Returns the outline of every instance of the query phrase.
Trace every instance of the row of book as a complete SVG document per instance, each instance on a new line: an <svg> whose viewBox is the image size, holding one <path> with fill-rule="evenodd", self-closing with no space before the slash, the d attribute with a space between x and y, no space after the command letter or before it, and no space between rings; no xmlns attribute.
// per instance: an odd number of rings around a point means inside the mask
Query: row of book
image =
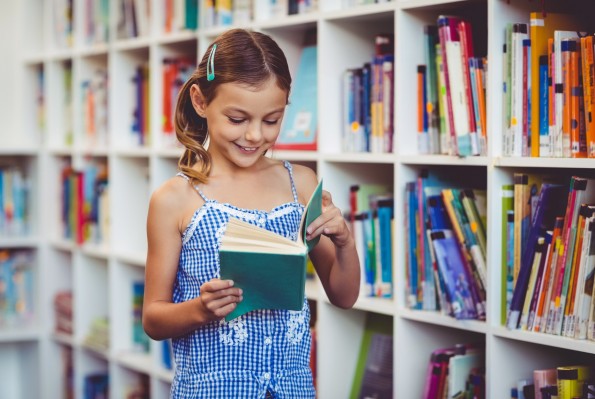
<svg viewBox="0 0 595 399"><path fill-rule="evenodd" d="M118 39L127 39L139 37L147 37L150 33L151 1L149 0L119 0L115 6L116 8L116 35Z"/></svg>
<svg viewBox="0 0 595 399"><path fill-rule="evenodd" d="M592 371L591 367L584 365L570 365L568 366L560 366L553 368L534 370L530 377L518 380L517 385L511 388L511 399L589 399L595 397L595 383L592 379Z"/></svg>
<svg viewBox="0 0 595 399"><path fill-rule="evenodd" d="M63 237L72 240L78 244L89 242L96 243L107 242L109 235L109 223L108 178L107 163L88 163L83 170L77 170L69 165L65 166L61 172L62 197L61 220L63 228Z"/></svg>
<svg viewBox="0 0 595 399"><path fill-rule="evenodd" d="M109 0L97 0L95 1L87 1L84 5L86 9L84 14L82 27L83 33L83 39L86 44L98 44L107 43L109 39Z"/></svg>
<svg viewBox="0 0 595 399"><path fill-rule="evenodd" d="M31 184L30 180L22 169L16 166L0 166L0 236L21 236L29 233L30 219L30 196Z"/></svg>
<svg viewBox="0 0 595 399"><path fill-rule="evenodd" d="M548 333L579 339L595 339L595 308L593 286L595 271L595 237L592 233L595 228L595 180L574 176L569 180L557 177L537 176L518 173L514 175L513 198L503 202L506 219L505 241L512 251L508 251L505 259L508 272L507 280L509 297L508 313L506 324L508 328Z"/></svg>
<svg viewBox="0 0 595 399"><path fill-rule="evenodd" d="M207 0L202 2L201 14L202 16L201 22L205 28L217 27L248 24L253 20L253 0Z"/></svg>
<svg viewBox="0 0 595 399"><path fill-rule="evenodd" d="M163 134L168 144L172 144L176 143L174 117L178 94L182 86L190 77L194 71L195 67L193 61L183 58L167 58L163 60L163 104L162 112Z"/></svg>
<svg viewBox="0 0 595 399"><path fill-rule="evenodd" d="M132 336L130 337L133 351L149 352L150 339L145 332L142 323L142 311L144 295L144 281L134 281L131 287L131 307L132 311L130 316ZM73 296L71 290L64 290L56 293L53 300L55 319L55 331L59 333L73 335ZM86 343L94 348L105 349L109 346L108 341L109 334L107 319L100 317L94 320L86 339ZM172 368L170 364L167 368Z"/></svg>
<svg viewBox="0 0 595 399"><path fill-rule="evenodd" d="M33 321L35 314L35 306L36 278L33 264L34 260L32 251L22 250L6 250L4 249L0 251L0 326L15 326L28 324Z"/></svg>
<svg viewBox="0 0 595 399"><path fill-rule="evenodd" d="M150 126L149 103L150 99L149 82L149 68L148 64L143 64L136 67L130 81L131 96L130 97L132 106L130 123L130 144L137 145L143 146L149 144Z"/></svg>
<svg viewBox="0 0 595 399"><path fill-rule="evenodd" d="M73 324L73 295L71 290L63 290L58 292L54 296L53 303L55 322L54 331L57 333L71 335L74 333Z"/></svg>
<svg viewBox="0 0 595 399"><path fill-rule="evenodd" d="M360 261L362 276L361 281L360 295L389 298L393 297L393 255L392 242L394 235L394 201L392 193L385 185L360 184L350 186L350 205L349 216Z"/></svg>
<svg viewBox="0 0 595 399"><path fill-rule="evenodd" d="M132 283L132 313L131 317L132 329L132 338L131 336L133 350L144 352L148 352L149 350L150 343L148 335L145 333L142 322L142 314L144 295L144 288L145 286L144 281L136 281Z"/></svg>
<svg viewBox="0 0 595 399"><path fill-rule="evenodd" d="M393 151L394 126L393 122L394 96L394 36L390 34L379 34L375 36L374 54L371 60L360 67L347 69L343 75L342 101L343 117L342 128L343 134L342 147L345 152L362 152L389 153Z"/></svg>
<svg viewBox="0 0 595 399"><path fill-rule="evenodd" d="M162 13L163 21L163 28L165 33L169 33L190 30L196 30L198 27L198 18L199 14L198 7L198 0L166 0L162 3L164 8Z"/></svg>
<svg viewBox="0 0 595 399"><path fill-rule="evenodd" d="M446 154L464 156L487 154L486 91L487 58L474 54L472 24L467 20L454 16L439 15L436 25L428 25L424 27L424 64L417 66L418 124L418 149L420 154Z"/></svg>
<svg viewBox="0 0 595 399"><path fill-rule="evenodd" d="M84 142L87 147L104 147L108 145L108 74L106 69L101 68L94 71L91 77L81 82L82 105L82 133L84 138Z"/></svg>
<svg viewBox="0 0 595 399"><path fill-rule="evenodd" d="M466 344L455 345L455 346L442 348L432 351L428 365L422 399L440 399L444 398L463 399L485 399L485 351L473 345Z"/></svg>
<svg viewBox="0 0 595 399"><path fill-rule="evenodd" d="M593 35L581 32L583 28L574 15L549 12L545 14L540 11L530 13L528 22L509 23L506 28L503 50L504 128L503 154L507 156L560 157L595 157L595 122L592 117L595 90L593 86L594 52Z"/></svg>
<svg viewBox="0 0 595 399"><path fill-rule="evenodd" d="M83 345L97 352L104 353L108 351L110 346L110 333L109 335L110 321L106 316L99 316L92 319L87 332L83 340Z"/></svg>
<svg viewBox="0 0 595 399"><path fill-rule="evenodd" d="M103 399L109 397L109 377L108 373L104 372L98 372L85 375L83 381L83 399Z"/></svg>
<svg viewBox="0 0 595 399"><path fill-rule="evenodd" d="M51 8L52 14L53 40L57 48L67 48L73 46L73 31L74 23L73 19L74 13L73 0L52 0L50 10Z"/></svg>
<svg viewBox="0 0 595 399"><path fill-rule="evenodd" d="M443 313L459 319L485 319L485 306L487 282L486 251L486 199L484 190L451 188L446 182L440 181L423 170L415 181L406 183L405 204L405 224L407 287L407 306L412 309L439 310Z"/></svg>

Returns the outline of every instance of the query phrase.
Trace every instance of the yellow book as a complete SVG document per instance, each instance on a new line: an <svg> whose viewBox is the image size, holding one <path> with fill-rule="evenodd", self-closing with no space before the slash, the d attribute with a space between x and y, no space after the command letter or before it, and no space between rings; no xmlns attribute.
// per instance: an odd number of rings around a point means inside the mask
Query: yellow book
<svg viewBox="0 0 595 399"><path fill-rule="evenodd" d="M590 371L589 367L580 365L574 365L572 366L561 366L557 367L557 377L558 399L573 399L578 397L582 397L582 388L583 382L587 380L590 376Z"/></svg>

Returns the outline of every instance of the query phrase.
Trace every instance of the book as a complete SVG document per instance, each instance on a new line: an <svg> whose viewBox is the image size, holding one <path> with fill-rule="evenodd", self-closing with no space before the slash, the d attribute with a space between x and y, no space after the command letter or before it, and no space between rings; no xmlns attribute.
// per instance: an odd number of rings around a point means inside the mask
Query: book
<svg viewBox="0 0 595 399"><path fill-rule="evenodd" d="M350 399L367 398L387 399L393 397L393 332L392 321L385 316L369 313L366 317L363 335L359 347L358 356L349 396Z"/></svg>
<svg viewBox="0 0 595 399"><path fill-rule="evenodd" d="M577 397L581 397L583 382L590 377L590 368L583 365L574 365L570 366L561 366L557 367L557 377L558 399L572 399Z"/></svg>
<svg viewBox="0 0 595 399"><path fill-rule="evenodd" d="M448 367L448 397L453 398L458 392L464 392L469 376L474 368L475 369L484 366L485 360L485 354L481 351L472 348L466 349L464 353L458 353L451 357L450 356Z"/></svg>
<svg viewBox="0 0 595 399"><path fill-rule="evenodd" d="M521 263L517 280L515 285L510 307L507 324L510 329L516 329L518 326L526 296L532 296L532 291L528 293L527 290L534 267L539 267L539 262L534 266L534 256L536 252L536 246L538 242L538 238L554 228L556 217L563 215L566 205L566 187L562 185L549 183L542 183L540 191L528 235L521 235L526 245L522 254Z"/></svg>
<svg viewBox="0 0 595 399"><path fill-rule="evenodd" d="M557 373L555 368L551 368L549 369L538 369L533 371L533 376L535 395L535 399L543 399L542 388L549 386L557 385Z"/></svg>
<svg viewBox="0 0 595 399"><path fill-rule="evenodd" d="M541 81L538 68L540 56L547 54L547 42L548 38L553 36L555 30L567 29L571 29L575 28L577 23L576 19L573 15L549 12L547 14L540 11L530 12L530 21L531 55L531 63L532 67L530 72L531 86L533 89L531 92L531 104L539 104L539 100L541 85ZM531 157L549 156L549 143L547 139L543 139L539 133L540 129L539 125L542 111L538 106L531 106L531 125L530 129L531 153Z"/></svg>
<svg viewBox="0 0 595 399"><path fill-rule="evenodd" d="M316 150L316 145L317 127L318 123L317 118L317 109L318 105L317 100L317 45L306 45L302 50L299 64L294 79L293 88L290 94L289 101L286 114L283 120L282 128L275 145L275 149L298 150Z"/></svg>
<svg viewBox="0 0 595 399"><path fill-rule="evenodd" d="M319 241L319 236L310 240L306 240L306 227L322 213L322 181L320 181L309 200L303 213L299 229L297 242L252 224L234 218L230 218L222 238L219 252L220 258L220 279L232 279L236 287L243 289L243 300L237 304L236 308L225 317L227 322L251 311L259 309L278 309L301 310L304 302L307 258L309 252Z"/></svg>

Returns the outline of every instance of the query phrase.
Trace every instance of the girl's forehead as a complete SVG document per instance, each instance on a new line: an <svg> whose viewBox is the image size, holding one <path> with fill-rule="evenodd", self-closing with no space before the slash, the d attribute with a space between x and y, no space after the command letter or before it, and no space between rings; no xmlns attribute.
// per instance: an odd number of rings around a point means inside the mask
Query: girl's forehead
<svg viewBox="0 0 595 399"><path fill-rule="evenodd" d="M274 106L285 105L288 93L277 85L275 80L272 79L261 85L257 86L235 83L225 83L220 85L217 89L217 93L212 104L217 104L221 106L227 106L231 104L235 104L240 107L249 106L263 107L267 105Z"/></svg>

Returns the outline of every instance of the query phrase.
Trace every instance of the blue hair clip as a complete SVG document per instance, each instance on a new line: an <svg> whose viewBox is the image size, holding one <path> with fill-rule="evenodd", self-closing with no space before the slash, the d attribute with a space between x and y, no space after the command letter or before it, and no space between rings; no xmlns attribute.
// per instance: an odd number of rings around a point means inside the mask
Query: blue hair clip
<svg viewBox="0 0 595 399"><path fill-rule="evenodd" d="M211 51L208 58L207 65L207 81L211 81L215 79L214 64L214 57L217 46L217 44L213 44Z"/></svg>

